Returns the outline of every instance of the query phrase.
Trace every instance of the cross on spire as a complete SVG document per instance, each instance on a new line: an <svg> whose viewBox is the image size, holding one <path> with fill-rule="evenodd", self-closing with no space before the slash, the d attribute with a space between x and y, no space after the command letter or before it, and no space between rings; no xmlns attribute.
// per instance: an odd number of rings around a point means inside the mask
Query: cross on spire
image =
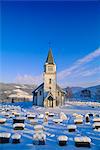
<svg viewBox="0 0 100 150"><path fill-rule="evenodd" d="M51 41L48 42L49 46L49 50L51 47Z"/></svg>

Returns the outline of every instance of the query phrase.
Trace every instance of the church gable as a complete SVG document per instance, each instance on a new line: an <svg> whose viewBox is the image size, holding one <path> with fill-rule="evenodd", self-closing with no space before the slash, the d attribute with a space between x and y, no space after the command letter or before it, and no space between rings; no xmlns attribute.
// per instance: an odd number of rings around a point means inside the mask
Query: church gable
<svg viewBox="0 0 100 150"><path fill-rule="evenodd" d="M52 97L54 99L52 94L49 90L49 92L45 92L47 93L45 97L44 96L44 100L47 99L49 98L47 97Z"/></svg>
<svg viewBox="0 0 100 150"><path fill-rule="evenodd" d="M46 97L44 99L44 106L47 107L53 107L54 105L54 98L51 92L48 92Z"/></svg>

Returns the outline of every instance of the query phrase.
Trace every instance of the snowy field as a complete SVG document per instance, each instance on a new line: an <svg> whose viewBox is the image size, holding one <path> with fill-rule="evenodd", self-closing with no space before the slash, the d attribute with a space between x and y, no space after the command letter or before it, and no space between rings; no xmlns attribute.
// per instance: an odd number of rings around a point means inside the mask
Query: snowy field
<svg viewBox="0 0 100 150"><path fill-rule="evenodd" d="M93 129L93 119L95 118L100 119L100 103L92 102L66 102L65 106L63 106L59 108L48 108L38 107L32 106L32 102L25 102L23 103L14 103L12 107L11 106L13 104L8 103L4 104L0 104L0 118L6 118L6 122L4 124L0 124L0 133L2 132L6 132L11 133L11 137L14 133L19 133L21 136L20 143L16 144L12 144L12 140L10 137L10 142L6 144L0 144L0 150L17 150L23 148L21 149L28 150L100 150L100 128L97 130ZM46 144L44 145L34 145L33 143L34 127L35 126L30 123L30 118L29 120L26 116L33 113L36 115L34 120L37 120L39 124L44 126L44 132L46 135ZM19 116L26 117L25 122L24 121L25 126L24 130L14 130L13 127L13 119L15 116L11 114L12 112L12 108L18 113L19 113ZM76 147L75 145L74 138L78 136L78 137L83 136L87 136L92 139L91 140L91 146L90 148L84 147ZM76 124L76 128L77 127L75 132L69 132L67 128L68 125L75 124L74 122L76 118L76 115L83 120L83 124ZM61 135L65 135L68 137L68 141L66 145L64 146L59 146L57 138ZM58 124L53 121L53 119L59 119L61 114L59 113L64 112L65 115L66 113L67 119ZM46 113L45 112L53 113L55 115L52 117L48 117L48 122L44 122L44 117ZM85 116L87 113L92 114L94 115L90 117L90 122L86 123ZM39 114L44 114L40 116ZM6 109L6 114L5 112Z"/></svg>

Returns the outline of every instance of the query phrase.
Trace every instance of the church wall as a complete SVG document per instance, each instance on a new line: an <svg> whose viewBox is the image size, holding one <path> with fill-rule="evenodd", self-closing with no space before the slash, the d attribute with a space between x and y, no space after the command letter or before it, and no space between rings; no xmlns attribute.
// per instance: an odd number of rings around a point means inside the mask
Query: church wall
<svg viewBox="0 0 100 150"><path fill-rule="evenodd" d="M37 96L32 96L34 97L33 102L34 105L37 105Z"/></svg>
<svg viewBox="0 0 100 150"><path fill-rule="evenodd" d="M59 90L57 90L56 95L57 105L59 105L59 106L64 104L64 94Z"/></svg>
<svg viewBox="0 0 100 150"><path fill-rule="evenodd" d="M43 92L43 87L40 88L35 92L35 96L33 92L34 101L33 99L33 104L36 105L43 106L43 94L44 90Z"/></svg>
<svg viewBox="0 0 100 150"><path fill-rule="evenodd" d="M37 104L37 105L42 106L43 106L43 88L39 89L38 91Z"/></svg>

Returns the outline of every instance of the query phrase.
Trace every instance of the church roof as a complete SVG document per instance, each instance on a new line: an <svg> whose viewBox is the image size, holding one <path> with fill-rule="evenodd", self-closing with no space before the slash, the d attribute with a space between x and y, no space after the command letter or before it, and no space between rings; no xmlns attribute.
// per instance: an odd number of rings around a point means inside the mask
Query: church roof
<svg viewBox="0 0 100 150"><path fill-rule="evenodd" d="M44 83L41 84L36 88L35 89L32 93L38 91L38 89L39 89L44 87Z"/></svg>
<svg viewBox="0 0 100 150"><path fill-rule="evenodd" d="M63 92L61 93L66 93L57 83L56 86L57 90Z"/></svg>
<svg viewBox="0 0 100 150"><path fill-rule="evenodd" d="M46 63L50 64L54 64L54 59L52 53L52 49L50 47L49 51L46 61Z"/></svg>
<svg viewBox="0 0 100 150"><path fill-rule="evenodd" d="M44 83L40 84L32 93L37 92L40 88L44 88ZM56 85L56 89L61 92L63 93L67 93L57 84ZM43 96L45 97L49 94L51 93L49 92L45 92L46 95Z"/></svg>

